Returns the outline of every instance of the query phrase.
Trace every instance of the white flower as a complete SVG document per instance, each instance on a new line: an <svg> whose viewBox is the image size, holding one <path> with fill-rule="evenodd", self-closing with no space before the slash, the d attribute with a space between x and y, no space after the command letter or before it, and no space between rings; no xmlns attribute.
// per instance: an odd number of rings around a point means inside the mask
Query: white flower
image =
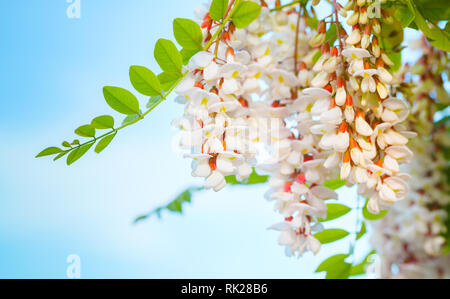
<svg viewBox="0 0 450 299"><path fill-rule="evenodd" d="M377 89L377 85L373 77L373 76L377 74L377 70L373 69L366 69L368 70L363 70L357 71L353 74L356 76L364 77L363 78L361 82L361 91L365 93L371 91L369 92L374 93Z"/></svg>
<svg viewBox="0 0 450 299"><path fill-rule="evenodd" d="M340 108L339 107L335 107L321 114L320 121L327 124L338 125L342 122L342 112Z"/></svg>
<svg viewBox="0 0 450 299"><path fill-rule="evenodd" d="M361 41L361 37L360 30L357 28L355 28L345 41L348 44L353 45L357 44Z"/></svg>
<svg viewBox="0 0 450 299"><path fill-rule="evenodd" d="M394 124L397 123L402 122L408 117L409 113L409 108L406 102L402 100L394 98L390 98L384 101L383 102L383 106L384 108L383 113L381 117L384 122L389 122Z"/></svg>
<svg viewBox="0 0 450 299"><path fill-rule="evenodd" d="M205 186L206 189L212 189L217 192L224 188L226 185L226 183L224 175L218 171L213 171L211 175L206 179Z"/></svg>
<svg viewBox="0 0 450 299"><path fill-rule="evenodd" d="M323 71L321 71L315 76L311 82L311 85L314 87L318 88L322 88L326 86L328 84L329 80L329 75L327 72Z"/></svg>
<svg viewBox="0 0 450 299"><path fill-rule="evenodd" d="M356 130L358 133L359 134L363 136L370 136L373 134L373 130L369 124L366 121L364 117L364 114L360 111L361 112L357 113L355 121L356 126Z"/></svg>

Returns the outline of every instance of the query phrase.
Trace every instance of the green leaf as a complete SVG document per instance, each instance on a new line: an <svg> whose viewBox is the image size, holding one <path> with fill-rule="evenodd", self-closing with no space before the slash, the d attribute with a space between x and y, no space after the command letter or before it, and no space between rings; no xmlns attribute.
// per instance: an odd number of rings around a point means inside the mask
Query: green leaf
<svg viewBox="0 0 450 299"><path fill-rule="evenodd" d="M151 97L148 102L146 106L146 108L151 109L161 101L162 97L158 95L158 96Z"/></svg>
<svg viewBox="0 0 450 299"><path fill-rule="evenodd" d="M312 61L314 64L318 61L322 54L320 50L317 50L312 59Z"/></svg>
<svg viewBox="0 0 450 299"><path fill-rule="evenodd" d="M232 21L237 28L241 29L245 28L251 24L252 22L258 18L261 12L261 6L254 2L248 1L243 1L239 3L237 8L232 16Z"/></svg>
<svg viewBox="0 0 450 299"><path fill-rule="evenodd" d="M108 135L103 138L100 140L95 148L95 152L99 154L100 153L109 145L116 135L118 133L113 133L115 134Z"/></svg>
<svg viewBox="0 0 450 299"><path fill-rule="evenodd" d="M57 154L63 152L63 150L57 147L48 147L39 153L36 157L37 158L52 155Z"/></svg>
<svg viewBox="0 0 450 299"><path fill-rule="evenodd" d="M404 39L404 34L403 29L399 21L394 18L394 22L391 24L386 23L382 23L381 34L382 44L384 47L385 51L390 51L395 48L399 46L400 46Z"/></svg>
<svg viewBox="0 0 450 299"><path fill-rule="evenodd" d="M415 17L415 12L409 7L400 3L395 3L394 6L395 7L394 14L395 18L401 23L402 28L406 28L407 27L414 21Z"/></svg>
<svg viewBox="0 0 450 299"><path fill-rule="evenodd" d="M324 222L333 220L338 218L350 212L351 210L350 208L344 205L340 204L327 204L327 218L325 219L319 219L319 221Z"/></svg>
<svg viewBox="0 0 450 299"><path fill-rule="evenodd" d="M344 261L348 256L348 254L338 254L327 259L321 263L315 272L317 273L325 271L327 272L326 279L345 279L349 277L351 266L352 265Z"/></svg>
<svg viewBox="0 0 450 299"><path fill-rule="evenodd" d="M147 96L152 96L161 95L162 88L160 83L158 79L154 73L146 67L140 66L131 66L129 72L130 80L134 88L140 93Z"/></svg>
<svg viewBox="0 0 450 299"><path fill-rule="evenodd" d="M166 204L166 209L170 211L182 214L182 205L185 203L191 203L192 193L193 191L198 190L200 190L197 188L189 188L181 193L171 202L167 205Z"/></svg>
<svg viewBox="0 0 450 299"><path fill-rule="evenodd" d="M174 212L179 213L181 214L182 212L182 208L181 203L177 201L175 201L171 202L167 207L166 206L167 210Z"/></svg>
<svg viewBox="0 0 450 299"><path fill-rule="evenodd" d="M128 124L132 122L137 122L140 118L141 110L139 114L134 114L126 116L122 123L122 126Z"/></svg>
<svg viewBox="0 0 450 299"><path fill-rule="evenodd" d="M414 0L414 2L421 13L425 18L431 21L446 21L450 20L450 0Z"/></svg>
<svg viewBox="0 0 450 299"><path fill-rule="evenodd" d="M160 74L159 73L158 78L161 83L163 90L166 91L170 89L179 79L182 76L178 73L168 72L164 72Z"/></svg>
<svg viewBox="0 0 450 299"><path fill-rule="evenodd" d="M125 89L117 87L107 86L103 90L104 96L106 101L111 108L118 112L126 115L135 114L139 113L139 103L136 97L132 93Z"/></svg>
<svg viewBox="0 0 450 299"><path fill-rule="evenodd" d="M216 21L222 20L226 13L228 8L229 0L213 0L211 4L210 10L209 12L212 19Z"/></svg>
<svg viewBox="0 0 450 299"><path fill-rule="evenodd" d="M67 158L67 165L71 165L72 164L82 157L94 144L94 142L93 142L86 144L71 151Z"/></svg>
<svg viewBox="0 0 450 299"><path fill-rule="evenodd" d="M311 28L315 30L317 30L318 24L319 21L315 18L308 15L307 20L307 25Z"/></svg>
<svg viewBox="0 0 450 299"><path fill-rule="evenodd" d="M63 143L62 141L62 146L69 148L71 147L70 143L66 141L64 141Z"/></svg>
<svg viewBox="0 0 450 299"><path fill-rule="evenodd" d="M96 129L110 129L114 128L114 118L111 116L107 115L103 115L95 118L92 120L91 125L93 127Z"/></svg>
<svg viewBox="0 0 450 299"><path fill-rule="evenodd" d="M386 55L388 55L388 56L394 64L391 68L392 71L395 72L399 71L402 65L401 60L401 53L400 51L398 52L392 52Z"/></svg>
<svg viewBox="0 0 450 299"><path fill-rule="evenodd" d="M156 60L159 65L164 72L168 72L179 73L181 76L181 71L183 63L182 62L182 58L180 53L177 49L175 45L170 40L164 39L159 39L155 45L154 54Z"/></svg>
<svg viewBox="0 0 450 299"><path fill-rule="evenodd" d="M362 275L366 273L365 266L369 263L369 259L371 255L375 254L375 251L373 250L364 258L362 262L358 264L351 267L350 272L350 276L355 276Z"/></svg>
<svg viewBox="0 0 450 299"><path fill-rule="evenodd" d="M340 264L350 255L346 254L339 254L329 258L322 262L316 270L315 272L317 273L321 272L326 271L331 268L333 268L336 264Z"/></svg>
<svg viewBox="0 0 450 299"><path fill-rule="evenodd" d="M365 219L368 220L373 221L381 219L386 215L388 211L382 211L378 214L379 215L370 213L368 209L367 210L367 206L369 199L368 200L367 198L366 203L362 211L362 213Z"/></svg>
<svg viewBox="0 0 450 299"><path fill-rule="evenodd" d="M269 180L269 176L262 176L256 173L255 169L253 169L253 171L248 178L243 180L242 182L238 181L235 175L231 175L225 177L227 184L234 185L252 185L265 183Z"/></svg>
<svg viewBox="0 0 450 299"><path fill-rule="evenodd" d="M322 231L315 234L314 237L319 240L322 244L327 244L341 239L344 238L350 234L346 231L341 229L328 229L323 231Z"/></svg>
<svg viewBox="0 0 450 299"><path fill-rule="evenodd" d="M450 52L450 34L445 30L440 29L437 25L427 22L420 11L414 6L411 0L405 0L407 3L409 8L414 10L416 16L414 21L417 26L427 37L430 43L435 47L446 52Z"/></svg>
<svg viewBox="0 0 450 299"><path fill-rule="evenodd" d="M360 232L357 233L356 240L358 240L365 235L366 231L366 226L365 222L362 222L361 228Z"/></svg>
<svg viewBox="0 0 450 299"><path fill-rule="evenodd" d="M90 125L84 125L82 126L81 126L75 130L75 134L76 134L82 137L95 137L95 128Z"/></svg>
<svg viewBox="0 0 450 299"><path fill-rule="evenodd" d="M329 28L326 32L325 39L325 41L328 41L329 45L332 47L337 39L337 28L335 23L332 23Z"/></svg>
<svg viewBox="0 0 450 299"><path fill-rule="evenodd" d="M339 180L331 180L324 182L324 186L330 189L335 190L340 188L346 185L346 181L345 180L341 180L337 179Z"/></svg>
<svg viewBox="0 0 450 299"><path fill-rule="evenodd" d="M76 139L70 144L73 145L80 145L80 141L77 139Z"/></svg>
<svg viewBox="0 0 450 299"><path fill-rule="evenodd" d="M181 214L183 211L183 204L191 202L193 193L198 191L203 190L203 187L190 187L181 193L173 200L166 205L159 207L144 215L137 217L134 221L135 224L142 221L147 219L154 215L161 217L161 212L165 210Z"/></svg>
<svg viewBox="0 0 450 299"><path fill-rule="evenodd" d="M180 45L184 48L199 51L203 49L202 43L203 39L203 34L199 25L195 22L189 19L176 18L173 23L173 31L175 38Z"/></svg>
<svg viewBox="0 0 450 299"><path fill-rule="evenodd" d="M196 50L188 49L183 48L180 52L182 56L183 62L184 64L188 64L190 60L195 54L199 52L199 50L195 49Z"/></svg>
<svg viewBox="0 0 450 299"><path fill-rule="evenodd" d="M65 151L61 153L56 156L53 160L53 161L57 161L58 160L64 156L69 152L67 151Z"/></svg>

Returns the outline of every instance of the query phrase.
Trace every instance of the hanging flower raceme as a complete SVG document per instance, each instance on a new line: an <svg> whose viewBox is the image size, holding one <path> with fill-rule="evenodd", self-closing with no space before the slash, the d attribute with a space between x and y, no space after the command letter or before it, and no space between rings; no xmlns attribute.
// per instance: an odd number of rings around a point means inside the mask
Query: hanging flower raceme
<svg viewBox="0 0 450 299"><path fill-rule="evenodd" d="M331 169L336 167L340 168L340 178L347 181L348 185L358 184L360 194L369 198L369 208L371 212L377 213L405 197L408 189L408 175L401 172L400 165L410 159L400 157L399 151L409 152L406 145L415 134L406 130L402 125L409 113L409 107L406 101L391 96L389 88L392 78L389 68L392 64L379 45L374 28L378 28L380 24L376 19L369 16L367 10L370 4L363 1L350 1L345 9L353 11L347 20L348 25L353 26L350 35L337 23L340 50L334 46L330 47L327 42L315 44L321 48L321 55L313 67L314 75L311 86L324 90L318 101L322 103L328 103L327 109L320 114L320 124L314 127L314 133L321 136L319 146L326 156L326 166Z"/></svg>
<svg viewBox="0 0 450 299"><path fill-rule="evenodd" d="M444 120L437 123L433 121L438 105L447 106L449 96L442 84L442 73L449 73L450 66L447 53L433 49L425 38L416 42L417 48L423 51L423 55L415 65L404 71L413 75L413 82L416 86L411 90L409 85L398 83L396 89L406 95L412 105L412 114L409 119L409 125L419 132L419 137L412 140L411 145L414 155L409 172L412 176L411 189L405 200L393 206L388 215L374 225L375 229L372 242L380 257L379 263L380 267L379 276L386 278L396 277L409 278L450 278L450 258L442 253L449 240L443 237L449 234L446 224L450 202L448 177L444 171L448 165L448 160L443 153L450 148L449 123ZM412 153L403 146L397 146L386 149L386 154L395 159L411 159ZM392 114L390 111L385 117L393 118Z"/></svg>
<svg viewBox="0 0 450 299"><path fill-rule="evenodd" d="M205 178L205 187L218 191L226 185L225 176L235 175L240 179L248 178L252 171L251 163L254 154L249 137L249 126L251 115L251 94L259 92L259 86L255 80L261 76L262 67L254 63L254 57L241 47L236 49L230 45L235 29L231 22L208 51L198 52L191 58L187 68L189 73L176 90L179 95L177 101L185 105L185 112L183 117L177 119L172 123L183 131L180 144L182 148L189 150L185 157L192 159L192 175ZM215 34L208 24L204 30L204 39ZM204 18L208 20L208 15Z"/></svg>
<svg viewBox="0 0 450 299"><path fill-rule="evenodd" d="M261 134L259 139L270 145L272 153L270 160L260 167L267 170L272 174L269 183L271 188L265 196L270 200L275 201L275 207L283 216L284 220L269 228L280 231L279 244L285 247L287 256L295 255L300 256L306 251L310 251L316 254L320 250L321 244L314 236L314 232L322 231L323 227L317 219L326 217L327 207L323 201L337 197L337 193L321 185L331 177L330 171L323 166L324 161L317 148L318 139L309 129L318 122L312 119L326 109L328 103L320 103L316 104L317 94L321 95L322 89L309 89L302 92L298 90L311 86L313 62L307 56L311 50L308 41L312 39L312 34L307 32L306 18L302 13L289 8L272 14L271 22L267 23L267 18L260 19L253 23L256 29L271 23L274 33L270 39L261 40L258 44L249 46L257 51L264 51L266 57L259 58L265 61L271 61L270 65L266 65L265 79L268 87L260 94L265 100L259 111L259 116L269 120L271 124L269 138L265 139ZM261 36L261 31L253 32L249 30L247 34ZM245 40L257 40L253 35ZM283 47L278 47L281 43Z"/></svg>

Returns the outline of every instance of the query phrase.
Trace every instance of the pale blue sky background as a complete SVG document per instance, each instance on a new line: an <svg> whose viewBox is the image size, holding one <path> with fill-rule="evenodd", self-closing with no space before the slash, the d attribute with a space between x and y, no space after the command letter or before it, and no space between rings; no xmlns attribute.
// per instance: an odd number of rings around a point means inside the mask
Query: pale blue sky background
<svg viewBox="0 0 450 299"><path fill-rule="evenodd" d="M153 278L292 278L323 277L323 274L312 274L319 263L332 254L345 253L348 247L348 239L324 247L317 258L308 253L300 260L285 257L283 249L277 245L278 233L265 229L281 219L272 209L272 204L262 198L267 186L243 188L227 188L220 193L204 192L195 197L183 216L165 214L162 221L154 219L137 226L131 224L135 217L169 200L186 187L202 182L190 177L190 163L172 150L172 137L177 132L170 128L171 119L182 114L182 107L169 101L157 108L148 119L121 132L110 147L100 155L89 153L73 166L67 167L62 159L55 163L48 159L34 159L35 155L46 146L57 145L64 139L74 139L73 129L90 121L93 117L111 112L102 98L102 86L113 85L133 89L128 79L128 67L133 64L144 65L158 72L153 56L153 45L159 37L172 38L171 22L174 17L193 17L193 8L202 2L197 0L81 0L81 19L67 19L65 0L43 0L11 1L1 0L0 31L2 36L0 85L3 114L0 120L0 250L0 277L47 277L64 278L66 274L66 256L77 253L81 258L82 278L116 277ZM369 251L366 236L357 249L359 257ZM341 197L345 203L354 199L354 190L345 190ZM350 213L344 225L353 231L354 215ZM329 228L342 225L330 223Z"/></svg>

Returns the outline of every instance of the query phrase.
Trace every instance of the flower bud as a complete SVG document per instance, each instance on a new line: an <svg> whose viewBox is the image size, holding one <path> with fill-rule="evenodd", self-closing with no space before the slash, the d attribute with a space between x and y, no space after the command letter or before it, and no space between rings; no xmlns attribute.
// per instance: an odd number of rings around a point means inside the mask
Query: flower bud
<svg viewBox="0 0 450 299"><path fill-rule="evenodd" d="M226 53L225 57L226 57L227 60L230 59L235 56L235 53L233 48L232 47L228 47Z"/></svg>
<svg viewBox="0 0 450 299"><path fill-rule="evenodd" d="M338 4L338 12L342 17L346 18L347 16L347 12L342 5L338 3L337 6Z"/></svg>
<svg viewBox="0 0 450 299"><path fill-rule="evenodd" d="M344 161L346 160L347 153L348 153L348 157L349 161L347 162L346 163L345 161L341 167L340 174L340 178L343 180L347 179L350 174L351 170L350 157L350 153L347 151L344 156Z"/></svg>
<svg viewBox="0 0 450 299"><path fill-rule="evenodd" d="M369 212L376 215L380 213L380 208L378 200L376 197L371 197L367 205L367 210L368 208Z"/></svg>
<svg viewBox="0 0 450 299"><path fill-rule="evenodd" d="M372 45L371 50L372 48L372 53L374 56L374 57L378 58L381 54L380 46L379 46L377 38L374 36L372 39Z"/></svg>
<svg viewBox="0 0 450 299"><path fill-rule="evenodd" d="M384 10L382 12L383 17L383 21L388 24L391 25L393 24L394 20L393 18L388 11Z"/></svg>
<svg viewBox="0 0 450 299"><path fill-rule="evenodd" d="M344 7L345 10L349 10L353 9L354 5L354 0L349 0L345 6Z"/></svg>
<svg viewBox="0 0 450 299"><path fill-rule="evenodd" d="M378 82L377 85L377 91L381 99L386 99L388 97L389 93L389 91L386 85L387 84L381 83L383 82Z"/></svg>
<svg viewBox="0 0 450 299"><path fill-rule="evenodd" d="M349 78L349 82L352 89L356 91L360 90L359 89L359 84L357 80L354 76L350 76Z"/></svg>
<svg viewBox="0 0 450 299"><path fill-rule="evenodd" d="M317 73L323 70L323 66L325 62L329 57L329 55L327 54L322 54L324 55L320 56L316 63L314 65L312 69L313 71Z"/></svg>
<svg viewBox="0 0 450 299"><path fill-rule="evenodd" d="M367 49L370 44L370 36L365 34L363 34L361 41L361 47L365 49Z"/></svg>
<svg viewBox="0 0 450 299"><path fill-rule="evenodd" d="M355 26L353 29L352 33L350 35L346 40L346 43L349 44L353 45L358 44L361 40L361 36L360 32L359 27Z"/></svg>
<svg viewBox="0 0 450 299"><path fill-rule="evenodd" d="M378 20L377 19L373 19L372 24L372 28L376 35L380 34L381 30L381 26Z"/></svg>
<svg viewBox="0 0 450 299"><path fill-rule="evenodd" d="M325 39L325 33L318 33L309 41L309 45L314 48L317 47L321 46L324 43Z"/></svg>
<svg viewBox="0 0 450 299"><path fill-rule="evenodd" d="M329 74L323 71L322 71L317 74L316 75L311 82L311 84L313 87L322 88L328 84L329 80Z"/></svg>
<svg viewBox="0 0 450 299"><path fill-rule="evenodd" d="M350 123L354 122L355 114L353 107L349 106L346 105L345 110L344 108L344 112L345 120Z"/></svg>
<svg viewBox="0 0 450 299"><path fill-rule="evenodd" d="M336 104L339 106L345 105L344 104L346 100L346 91L344 87L341 87L337 89L336 98Z"/></svg>
<svg viewBox="0 0 450 299"><path fill-rule="evenodd" d="M347 19L347 23L349 26L353 26L357 24L359 20L359 12L355 12Z"/></svg>
<svg viewBox="0 0 450 299"><path fill-rule="evenodd" d="M383 83L390 84L393 79L393 78L389 71L388 71L383 67L379 67L377 68L378 74L378 76Z"/></svg>
<svg viewBox="0 0 450 299"><path fill-rule="evenodd" d="M364 25L368 23L368 17L367 10L366 8L362 8L359 15L359 23Z"/></svg>
<svg viewBox="0 0 450 299"><path fill-rule="evenodd" d="M326 24L324 20L321 20L318 25L318 27L317 32L320 33L326 33Z"/></svg>
<svg viewBox="0 0 450 299"><path fill-rule="evenodd" d="M358 110L356 113L356 121L355 119L356 126L356 130L358 133L359 134L363 136L371 136L373 133L373 131L369 124L366 122L364 114L361 110Z"/></svg>
<svg viewBox="0 0 450 299"><path fill-rule="evenodd" d="M345 88L345 83L344 81L340 76L337 81L338 82L337 85L336 100L336 104L339 106L341 106L345 104L347 95Z"/></svg>
<svg viewBox="0 0 450 299"><path fill-rule="evenodd" d="M394 64L390 58L388 57L386 53L382 52L381 57L384 63L389 66L393 66Z"/></svg>

